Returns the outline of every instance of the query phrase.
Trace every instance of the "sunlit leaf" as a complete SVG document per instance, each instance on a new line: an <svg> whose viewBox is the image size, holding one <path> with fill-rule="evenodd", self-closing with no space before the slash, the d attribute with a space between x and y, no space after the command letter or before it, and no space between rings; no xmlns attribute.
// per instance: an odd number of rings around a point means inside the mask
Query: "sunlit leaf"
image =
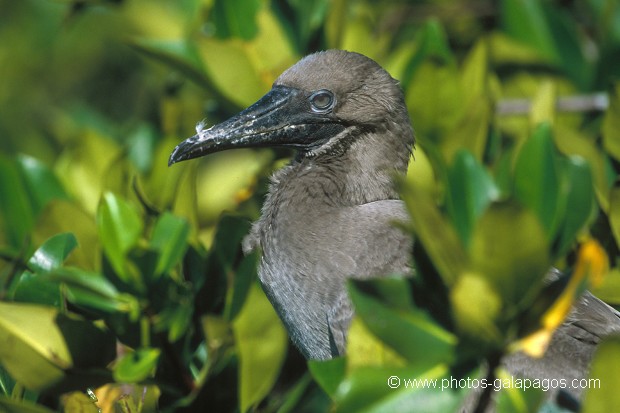
<svg viewBox="0 0 620 413"><path fill-rule="evenodd" d="M501 297L485 277L475 273L466 273L461 275L450 292L450 296L453 309L453 316L459 330L465 337L474 338L478 343L501 346L502 335L496 325L502 306Z"/></svg>
<svg viewBox="0 0 620 413"><path fill-rule="evenodd" d="M55 411L34 403L30 401L24 400L19 400L2 395L0 395L0 410L6 413L54 413Z"/></svg>
<svg viewBox="0 0 620 413"><path fill-rule="evenodd" d="M233 323L233 329L238 350L240 366L239 373L239 408L243 412L258 404L271 390L279 373L286 354L287 336L273 308L256 283L251 289L245 304L241 311Z"/></svg>
<svg viewBox="0 0 620 413"><path fill-rule="evenodd" d="M601 246L594 240L589 240L580 247L575 268L566 287L541 318L541 329L526 337L515 344L516 348L534 357L542 357L549 343L554 332L564 321L573 307L574 303L583 293L587 285L598 285L608 270L608 258Z"/></svg>
<svg viewBox="0 0 620 413"><path fill-rule="evenodd" d="M33 242L36 244L42 244L55 235L61 233L70 233L74 235L79 247L72 250L71 254L66 258L66 264L78 266L84 269L94 269L99 259L101 248L97 234L95 219L76 203L61 199L57 199L48 203L40 215L33 232Z"/></svg>
<svg viewBox="0 0 620 413"><path fill-rule="evenodd" d="M483 276L499 294L503 303L515 305L533 299L532 293L537 292L541 288L543 278L550 265L547 249L548 245L545 235L539 222L533 214L512 202L493 203L480 219L473 233L470 251L473 272Z"/></svg>
<svg viewBox="0 0 620 413"><path fill-rule="evenodd" d="M156 274L160 275L169 271L176 265L182 257L187 247L187 243L189 232L189 225L185 220L167 212L166 212L157 219L151 238L151 247L158 251L159 255L157 262Z"/></svg>
<svg viewBox="0 0 620 413"><path fill-rule="evenodd" d="M562 181L559 174L557 159L551 136L551 128L549 124L541 124L530 138L524 144L519 153L515 167L514 178L515 194L518 199L537 214L538 219L548 234L548 239L552 239L559 224L560 215L558 211L563 207L561 195L561 189Z"/></svg>
<svg viewBox="0 0 620 413"><path fill-rule="evenodd" d="M563 178L567 192L565 196L566 211L564 215L564 220L561 224L558 236L559 241L557 245L557 254L562 255L565 253L575 240L575 238L583 229L592 215L596 207L594 194L593 179L590 166L581 157L571 157L562 160L562 165Z"/></svg>
<svg viewBox="0 0 620 413"><path fill-rule="evenodd" d="M349 289L356 312L363 322L374 335L387 344L398 353L407 359L410 370L419 373L434 367L439 363L448 362L452 359L453 355L452 351L456 343L455 337L436 323L424 311L412 309L405 311L390 308L367 293L364 282L352 282Z"/></svg>
<svg viewBox="0 0 620 413"><path fill-rule="evenodd" d="M82 370L94 367L102 368L111 361L115 353L115 339L107 332L96 327L90 322L73 315L59 314L57 310L51 307L11 303L0 303L0 361L6 370L18 381L31 390L40 391L59 386L67 391L85 385L84 380L78 385L79 380L74 376ZM97 385L106 378L99 377Z"/></svg>
<svg viewBox="0 0 620 413"><path fill-rule="evenodd" d="M212 85L209 79L205 76L204 69L194 45L184 40L164 40L142 39L136 39L128 43L134 48L148 57L158 60L177 70L198 84L204 86L209 87Z"/></svg>
<svg viewBox="0 0 620 413"><path fill-rule="evenodd" d="M354 317L349 327L346 346L346 367L348 371L362 367L375 366L401 366L406 365L406 360L390 346L380 338L375 335L364 323L360 317Z"/></svg>
<svg viewBox="0 0 620 413"><path fill-rule="evenodd" d="M618 161L620 161L620 84L615 87L614 93L610 97L610 105L604 116L602 129L603 143L608 153Z"/></svg>
<svg viewBox="0 0 620 413"><path fill-rule="evenodd" d="M551 32L546 20L542 3L535 0L506 0L501 3L501 18L504 29L510 36L526 44L534 49L540 50L547 58L552 59L556 57L556 52L554 43Z"/></svg>
<svg viewBox="0 0 620 413"><path fill-rule="evenodd" d="M412 411L425 413L444 412L454 412L462 402L466 393L463 389L453 391L449 389L449 380L446 368L438 368L422 376L413 374L406 368L395 368L369 368L356 370L345 379L341 384L336 395L337 407L335 411L339 413L384 413L400 411ZM447 387L442 391L442 385Z"/></svg>
<svg viewBox="0 0 620 413"><path fill-rule="evenodd" d="M131 205L119 197L111 193L106 193L103 197L97 213L97 225L100 238L107 257L118 275L127 282L132 278L128 269L127 258L128 252L136 245L143 230L143 224L137 212L133 209Z"/></svg>
<svg viewBox="0 0 620 413"><path fill-rule="evenodd" d="M593 413L615 411L620 405L620 392L617 390L620 385L620 377L617 373L620 369L620 338L616 335L603 340L597 349L593 360L587 387L585 391L582 413Z"/></svg>
<svg viewBox="0 0 620 413"><path fill-rule="evenodd" d="M497 413L524 413L537 412L544 399L545 393L542 389L535 389L533 388L525 389L511 385L514 377L504 371L500 371L494 385L494 390L499 392L496 399L497 409Z"/></svg>
<svg viewBox="0 0 620 413"><path fill-rule="evenodd" d="M61 332L57 327L54 321L58 311L51 307L6 303L0 303L0 361L5 369L18 381L28 388L39 392L58 383L64 378L64 370L72 366L72 359Z"/></svg>
<svg viewBox="0 0 620 413"><path fill-rule="evenodd" d="M123 383L136 383L144 380L153 374L160 356L160 349L154 348L141 348L126 354L115 364L113 374L115 381Z"/></svg>
<svg viewBox="0 0 620 413"><path fill-rule="evenodd" d="M32 157L24 155L17 156L17 164L24 179L25 184L32 201L35 211L40 212L43 207L52 199L67 199L68 196L55 174L46 166L38 160Z"/></svg>
<svg viewBox="0 0 620 413"><path fill-rule="evenodd" d="M548 81L541 84L538 89L532 101L530 112L530 123L533 128L537 127L542 124L552 125L554 123L556 99L556 89L553 83ZM548 131L544 133L549 133Z"/></svg>
<svg viewBox="0 0 620 413"><path fill-rule="evenodd" d="M417 242L421 242L444 281L448 285L452 285L467 266L467 257L456 232L440 212L437 206L427 194L412 184L403 185L401 187L401 195L412 218L413 227L417 238Z"/></svg>
<svg viewBox="0 0 620 413"><path fill-rule="evenodd" d="M346 359L341 357L323 361L310 360L308 363L308 367L313 377L321 387L325 391L332 397L334 396L340 383L344 378L346 363Z"/></svg>
<svg viewBox="0 0 620 413"><path fill-rule="evenodd" d="M212 11L211 18L211 22L216 29L215 33L219 38L238 37L245 40L250 40L258 33L258 27L256 21L256 14L260 7L261 2L258 0L215 0Z"/></svg>
<svg viewBox="0 0 620 413"><path fill-rule="evenodd" d="M77 245L77 241L74 235L70 233L62 233L54 236L46 241L42 246L37 249L29 261L29 266L37 272L48 272L60 267L62 264Z"/></svg>
<svg viewBox="0 0 620 413"><path fill-rule="evenodd" d="M456 156L452 165L448 172L447 210L463 243L467 245L470 239L472 231L477 220L482 214L491 201L497 198L499 193L492 179L482 165L468 151L459 151Z"/></svg>

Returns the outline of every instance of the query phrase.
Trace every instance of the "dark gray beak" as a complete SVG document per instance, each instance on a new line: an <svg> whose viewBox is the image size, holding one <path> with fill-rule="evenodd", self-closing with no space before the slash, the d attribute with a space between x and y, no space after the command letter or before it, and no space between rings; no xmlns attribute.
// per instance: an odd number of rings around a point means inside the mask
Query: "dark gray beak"
<svg viewBox="0 0 620 413"><path fill-rule="evenodd" d="M309 100L311 94L303 90L282 86L276 86L251 106L229 119L206 130L201 130L194 136L180 143L173 151L168 162L169 166L178 162L233 148L264 147L282 146L307 151L320 146L346 127L330 112L318 113L312 110Z"/></svg>

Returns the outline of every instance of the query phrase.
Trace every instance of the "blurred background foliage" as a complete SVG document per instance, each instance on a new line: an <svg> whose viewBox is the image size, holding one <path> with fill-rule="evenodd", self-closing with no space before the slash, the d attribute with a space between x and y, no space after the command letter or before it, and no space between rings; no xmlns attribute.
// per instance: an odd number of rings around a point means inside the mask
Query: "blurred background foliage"
<svg viewBox="0 0 620 413"><path fill-rule="evenodd" d="M617 182L620 157L620 7L616 0L385 1L349 0L0 0L0 158L0 407L8 412L93 411L351 412L408 411L424 405L427 411L451 411L467 396L465 391L388 388L387 376L444 378L458 370L463 377L478 374L479 364L518 348L535 355L545 347L531 337L549 337L574 297L588 287L612 305L620 305L620 273L617 260L620 241L620 189ZM407 180L400 186L415 223L417 277L351 284L351 292L359 317L353 324L347 358L308 365L288 343L286 334L256 281L256 255L243 257L238 247L252 220L258 217L269 174L291 156L287 151L237 150L167 168L167 159L175 144L192 135L195 122L218 123L259 98L282 71L310 52L330 48L358 51L376 60L401 82L417 136L417 147ZM619 378L612 368L620 357L619 342L610 339L595 360L594 376L605 380L603 388L586 392L585 412L612 411L617 408ZM541 391L511 389L497 395L500 412L537 411L543 402ZM542 280L551 264L565 270L566 277L547 286ZM545 411L562 411L548 403Z"/></svg>

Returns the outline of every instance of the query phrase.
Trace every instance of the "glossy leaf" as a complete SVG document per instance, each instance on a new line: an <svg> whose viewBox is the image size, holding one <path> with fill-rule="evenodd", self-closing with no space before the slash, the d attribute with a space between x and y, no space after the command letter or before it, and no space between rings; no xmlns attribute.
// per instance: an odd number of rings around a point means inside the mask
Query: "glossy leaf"
<svg viewBox="0 0 620 413"><path fill-rule="evenodd" d="M463 401L464 391L441 390L442 381L448 380L446 369L436 369L423 376L412 374L410 370L403 368L398 369L393 368L377 368L356 370L344 380L339 388L336 398L337 403L336 413L382 413L408 411L431 413L439 411L451 412L456 411Z"/></svg>
<svg viewBox="0 0 620 413"><path fill-rule="evenodd" d="M130 295L119 293L115 286L108 280L99 273L86 271L76 268L63 268L50 273L49 280L64 283L66 298L73 304L90 309L102 311L106 313L119 312L131 313L137 309L139 305L137 299Z"/></svg>
<svg viewBox="0 0 620 413"><path fill-rule="evenodd" d="M620 245L620 183L616 183L610 192L609 199L610 199L609 218L611 230L613 236L617 245Z"/></svg>
<svg viewBox="0 0 620 413"><path fill-rule="evenodd" d="M483 166L467 151L462 151L456 154L453 164L448 172L448 187L446 203L448 212L463 243L467 245L470 239L472 231L477 221L491 201L499 197L499 191Z"/></svg>
<svg viewBox="0 0 620 413"><path fill-rule="evenodd" d="M354 316L349 327L346 346L346 365L347 371L370 366L401 366L406 365L406 360L391 347L374 334L364 323L360 317Z"/></svg>
<svg viewBox="0 0 620 413"><path fill-rule="evenodd" d="M153 374L160 356L160 350L155 348L142 348L125 354L115 365L113 373L114 378L117 382L126 383L136 383L144 380Z"/></svg>
<svg viewBox="0 0 620 413"><path fill-rule="evenodd" d="M501 2L501 14L502 24L507 34L533 48L537 49L547 57L553 59L556 54L553 38L545 17L542 3L535 0L505 0Z"/></svg>
<svg viewBox="0 0 620 413"><path fill-rule="evenodd" d="M30 268L35 270L35 272L42 273L49 272L60 267L70 254L77 246L77 241L74 235L70 233L64 233L62 234L58 234L47 240L42 246L38 248L28 262Z"/></svg>
<svg viewBox="0 0 620 413"><path fill-rule="evenodd" d="M329 360L320 361L316 360L310 360L308 363L308 368L314 379L331 398L335 395L339 385L344 378L346 365L346 359L341 357L340 357Z"/></svg>
<svg viewBox="0 0 620 413"><path fill-rule="evenodd" d="M350 295L358 315L370 331L407 360L411 371L419 374L434 367L439 364L449 362L453 357L453 352L456 341L455 337L436 323L424 312L420 310L399 311L388 307L384 304L365 292L364 283L355 281L350 284Z"/></svg>
<svg viewBox="0 0 620 413"><path fill-rule="evenodd" d="M24 155L17 156L17 164L20 170L21 175L36 214L40 212L47 203L53 199L68 199L68 196L55 174L45 165L38 160L32 157Z"/></svg>
<svg viewBox="0 0 620 413"><path fill-rule="evenodd" d="M100 238L106 255L118 276L126 282L130 282L132 277L127 260L127 255L132 248L136 246L143 229L143 224L137 212L133 209L131 205L119 197L111 193L106 193L102 199L100 206L97 212L97 225Z"/></svg>
<svg viewBox="0 0 620 413"><path fill-rule="evenodd" d="M159 255L157 261L156 274L159 275L166 273L178 264L186 250L189 233L190 229L188 223L183 219L166 212L157 219L151 238L151 247L158 251Z"/></svg>
<svg viewBox="0 0 620 413"><path fill-rule="evenodd" d="M562 181L558 171L558 166L549 124L541 124L530 138L525 142L518 155L514 175L514 189L517 199L534 211L547 234L548 239L552 239L557 229L560 217L558 212L566 205L562 205L561 192Z"/></svg>
<svg viewBox="0 0 620 413"><path fill-rule="evenodd" d="M260 0L215 0L211 16L213 25L216 29L216 35L221 38L238 37L244 40L250 40L258 33L258 27L256 21L256 15L260 5Z"/></svg>
<svg viewBox="0 0 620 413"><path fill-rule="evenodd" d="M557 250L556 254L560 256L567 251L591 218L594 212L596 207L592 173L589 164L579 157L570 157L562 161L562 168L564 185L566 188L565 200L566 208L564 215L564 219L559 228Z"/></svg>
<svg viewBox="0 0 620 413"><path fill-rule="evenodd" d="M70 233L62 233L54 236L49 239L42 245L35 252L28 262L29 269L35 272L26 271L22 273L14 284L11 289L11 297L14 301L35 303L59 307L61 303L60 285L44 275L60 267L77 245L77 242L74 235Z"/></svg>
<svg viewBox="0 0 620 413"><path fill-rule="evenodd" d="M258 286L254 284L241 311L233 323L233 329L240 362L239 379L239 408L243 412L258 404L271 390L279 373L286 354L286 349L288 342L286 334L273 308Z"/></svg>

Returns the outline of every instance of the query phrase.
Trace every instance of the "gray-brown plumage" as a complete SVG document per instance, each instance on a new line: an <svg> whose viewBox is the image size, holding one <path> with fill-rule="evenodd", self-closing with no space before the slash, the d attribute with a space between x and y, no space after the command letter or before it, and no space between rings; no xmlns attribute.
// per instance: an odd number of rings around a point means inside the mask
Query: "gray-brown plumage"
<svg viewBox="0 0 620 413"><path fill-rule="evenodd" d="M344 353L347 330L353 313L345 288L345 280L349 277L362 278L408 271L411 238L392 225L392 221L406 221L407 214L392 184L394 174L405 174L414 141L412 129L402 93L397 82L375 62L359 54L333 50L308 56L282 74L275 82L271 92L243 112L222 124L203 130L177 147L171 156L170 163L233 147L252 146L285 146L297 149L297 156L290 164L274 175L260 218L244 242L245 251L262 248L259 276L265 291L284 323L293 341L306 357L312 359L327 359Z"/></svg>
<svg viewBox="0 0 620 413"><path fill-rule="evenodd" d="M308 56L282 74L275 82L272 90L256 103L229 120L198 133L179 145L170 156L170 164L222 150L240 147L281 146L297 149L297 154L290 164L274 175L260 218L254 225L243 246L247 252L259 247L262 251L259 276L266 292L298 348L308 359L326 359L343 354L349 325L353 311L345 289L345 280L349 277L362 278L408 272L412 240L393 225L392 221L406 221L408 217L392 183L394 174L405 174L414 141L413 133L402 93L397 82L375 62L359 54L332 50ZM507 359L506 364L511 371L534 377L584 377L593 350L601 335L619 331L618 313L588 294L578 303L567 323L556 334L548 357L538 361L519 354Z"/></svg>

